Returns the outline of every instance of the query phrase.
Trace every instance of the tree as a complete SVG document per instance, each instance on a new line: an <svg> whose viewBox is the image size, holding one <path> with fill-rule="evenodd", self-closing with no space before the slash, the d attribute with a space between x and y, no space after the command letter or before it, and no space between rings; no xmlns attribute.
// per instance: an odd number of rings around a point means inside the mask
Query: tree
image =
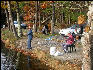
<svg viewBox="0 0 93 70"><path fill-rule="evenodd" d="M18 26L18 36L21 37L22 36L22 32L20 20L20 18L19 14L20 16L19 11L19 6L18 1L16 1L17 11L16 9L17 14L17 18Z"/></svg>
<svg viewBox="0 0 93 70"><path fill-rule="evenodd" d="M52 6L53 10L52 14L52 18L51 29L51 34L54 34L54 30L55 18L55 9L54 2L53 0Z"/></svg>
<svg viewBox="0 0 93 70"><path fill-rule="evenodd" d="M7 8L5 8L6 18L8 26L9 31L10 31L10 27L9 18L9 14ZM6 0L5 2L4 0L4 5L7 6Z"/></svg>
<svg viewBox="0 0 93 70"><path fill-rule="evenodd" d="M9 16L11 23L14 35L15 36L18 38L18 36L14 25L13 20L11 9L11 6L10 1L7 1L8 7Z"/></svg>
<svg viewBox="0 0 93 70"><path fill-rule="evenodd" d="M39 9L39 29L40 31L41 22L41 18L40 7ZM40 6L40 1L39 3L39 8Z"/></svg>
<svg viewBox="0 0 93 70"><path fill-rule="evenodd" d="M38 1L36 1L36 8L35 19L34 30L34 32L37 32L37 28L38 16Z"/></svg>
<svg viewBox="0 0 93 70"><path fill-rule="evenodd" d="M83 56L84 54L83 61L82 70L93 70L93 29L91 28L91 30L82 34L84 35L81 39L81 40L83 47ZM90 7L89 5L88 18L88 22L89 20L88 24L92 24L93 24L93 17L92 19L93 15L93 2ZM89 26L92 27L93 27L92 25ZM86 25L88 26L90 25ZM90 8L91 8L91 9L90 10ZM89 13L90 12L92 13Z"/></svg>

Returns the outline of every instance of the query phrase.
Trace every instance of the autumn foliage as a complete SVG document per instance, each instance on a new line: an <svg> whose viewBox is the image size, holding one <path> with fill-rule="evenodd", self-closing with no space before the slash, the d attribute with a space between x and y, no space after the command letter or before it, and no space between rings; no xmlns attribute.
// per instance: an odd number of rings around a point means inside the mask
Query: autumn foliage
<svg viewBox="0 0 93 70"><path fill-rule="evenodd" d="M80 15L78 18L78 24L84 24L85 20L85 16L84 15Z"/></svg>
<svg viewBox="0 0 93 70"><path fill-rule="evenodd" d="M30 8L26 5L26 7L25 5L23 9L25 10L23 11L28 11L29 9Z"/></svg>
<svg viewBox="0 0 93 70"><path fill-rule="evenodd" d="M43 5L41 5L41 8L44 9L48 6L47 5L44 1Z"/></svg>

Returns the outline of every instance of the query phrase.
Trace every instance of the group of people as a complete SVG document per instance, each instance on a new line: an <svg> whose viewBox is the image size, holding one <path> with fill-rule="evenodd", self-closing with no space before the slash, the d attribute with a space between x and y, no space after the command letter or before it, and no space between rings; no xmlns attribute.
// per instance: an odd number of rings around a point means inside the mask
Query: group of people
<svg viewBox="0 0 93 70"><path fill-rule="evenodd" d="M69 33L67 34L68 38L69 39L65 39L65 43L62 44L64 52L68 52L68 46L70 46L75 43L77 39L76 40L77 37L75 33L73 32L74 33ZM83 32L84 27L82 25L78 25L80 26L80 30L79 34L82 34ZM78 36L78 39L81 39L81 36ZM65 38L65 37L64 36L64 38Z"/></svg>
<svg viewBox="0 0 93 70"><path fill-rule="evenodd" d="M64 36L65 41L66 42L62 44L64 52L68 52L68 46L72 45L75 41L76 36L75 33L70 34L72 33L68 33L67 36L68 36L67 40ZM32 26L28 26L28 35L27 33L28 37L27 45L28 45L27 49L32 49L31 45L31 41L33 37L33 33L31 27ZM43 33L46 34L48 33L48 27L49 26L45 25L42 30ZM81 32L82 34L82 31Z"/></svg>

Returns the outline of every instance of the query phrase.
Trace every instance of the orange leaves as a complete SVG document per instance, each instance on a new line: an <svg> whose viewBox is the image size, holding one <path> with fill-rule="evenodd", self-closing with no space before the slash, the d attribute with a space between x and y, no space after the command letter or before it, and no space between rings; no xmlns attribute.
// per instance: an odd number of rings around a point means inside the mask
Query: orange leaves
<svg viewBox="0 0 93 70"><path fill-rule="evenodd" d="M25 21L28 21L33 18L30 17L30 15L26 15L24 18Z"/></svg>
<svg viewBox="0 0 93 70"><path fill-rule="evenodd" d="M29 55L29 52L23 52L24 55Z"/></svg>
<svg viewBox="0 0 93 70"><path fill-rule="evenodd" d="M24 11L28 11L29 10L29 6L25 5L27 6L24 6L23 10L24 8Z"/></svg>
<svg viewBox="0 0 93 70"><path fill-rule="evenodd" d="M84 24L85 20L85 16L84 15L80 15L78 18L78 24Z"/></svg>
<svg viewBox="0 0 93 70"><path fill-rule="evenodd" d="M27 14L24 18L25 22L26 21L30 20L30 16L28 15Z"/></svg>
<svg viewBox="0 0 93 70"><path fill-rule="evenodd" d="M28 26L33 27L33 23L26 24L28 25L26 26L30 27Z"/></svg>
<svg viewBox="0 0 93 70"><path fill-rule="evenodd" d="M5 9L9 7L6 5L6 6L1 4L1 8Z"/></svg>
<svg viewBox="0 0 93 70"><path fill-rule="evenodd" d="M41 8L45 9L47 6L48 5L44 2L42 6L41 4Z"/></svg>
<svg viewBox="0 0 93 70"><path fill-rule="evenodd" d="M21 53L25 52L23 51L25 50L20 50Z"/></svg>
<svg viewBox="0 0 93 70"><path fill-rule="evenodd" d="M24 17L24 20L27 21L32 20L34 15L34 13L32 13L28 12Z"/></svg>
<svg viewBox="0 0 93 70"><path fill-rule="evenodd" d="M84 31L87 32L89 32L90 28L88 25L86 26Z"/></svg>

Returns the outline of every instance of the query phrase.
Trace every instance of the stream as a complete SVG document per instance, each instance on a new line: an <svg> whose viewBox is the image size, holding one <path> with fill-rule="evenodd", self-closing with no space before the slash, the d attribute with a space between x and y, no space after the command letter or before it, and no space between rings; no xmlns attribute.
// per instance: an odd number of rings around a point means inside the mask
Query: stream
<svg viewBox="0 0 93 70"><path fill-rule="evenodd" d="M48 70L51 68L49 67L44 64L39 60L30 56L25 55L20 52L18 52L14 50L9 49L5 47L4 48L4 44L3 47L1 43L1 70Z"/></svg>
<svg viewBox="0 0 93 70"><path fill-rule="evenodd" d="M32 70L31 67L30 60L31 60L30 56L26 56L19 52L13 51L15 50L8 49L4 47L2 47L1 50L1 70L27 70L31 69Z"/></svg>

